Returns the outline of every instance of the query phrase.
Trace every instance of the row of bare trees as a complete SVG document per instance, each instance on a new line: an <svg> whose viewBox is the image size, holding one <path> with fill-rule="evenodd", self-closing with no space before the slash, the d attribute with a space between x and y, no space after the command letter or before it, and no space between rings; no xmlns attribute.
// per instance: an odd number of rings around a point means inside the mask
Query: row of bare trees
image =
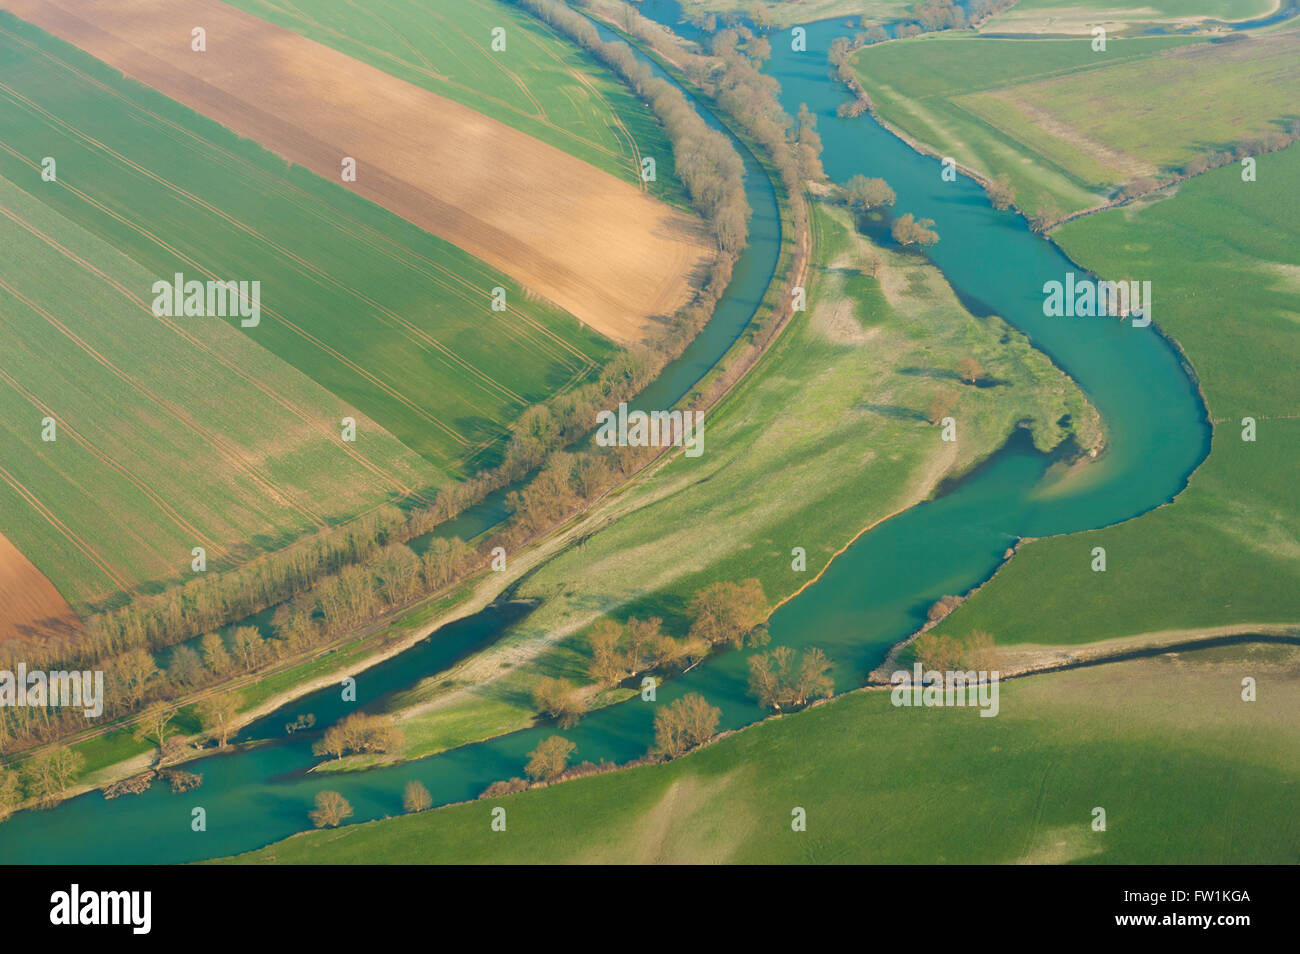
<svg viewBox="0 0 1300 954"><path fill-rule="evenodd" d="M1120 185L1113 194L1111 202L1125 202L1166 187L1171 184L1241 160L1281 150L1300 139L1300 119L1291 118L1285 121L1280 127L1243 140L1230 148L1208 151L1196 155L1180 168L1165 176L1143 175L1137 176ZM1049 195L1041 198L1036 209L1028 217L1030 228L1037 232L1043 232L1060 222L1065 215L1054 198ZM1014 202L1014 196L1007 176L1003 175L985 188L997 208L1005 208Z"/></svg>
<svg viewBox="0 0 1300 954"><path fill-rule="evenodd" d="M291 546L227 570L198 573L182 585L155 595L141 596L124 606L89 615L84 622L84 635L61 643L48 642L36 653L24 646L22 658L30 668L76 668L136 647L154 652L247 616L295 595L323 576L367 558L399 536L407 520L396 506L384 506L346 525L302 539Z"/></svg>
<svg viewBox="0 0 1300 954"><path fill-rule="evenodd" d="M818 648L809 648L801 652L783 646L749 658L749 693L764 707L779 711L798 709L834 693L830 659ZM647 759L657 761L678 758L715 738L722 713L699 693L689 693L655 711L654 738ZM527 778L518 777L492 783L479 798L496 798L566 778L612 770L613 765L585 763L570 770L569 761L576 744L557 734L542 740L528 756L524 771ZM997 665L993 637L978 630L961 641L933 633L923 635L912 644L915 657L929 669L990 668ZM320 792L310 818L317 827L335 827L352 815L352 807L338 792ZM408 812L425 811L433 804L428 788L413 780L404 789L403 804ZM0 777L0 798L3 792L3 781Z"/></svg>
<svg viewBox="0 0 1300 954"><path fill-rule="evenodd" d="M1288 147L1300 138L1300 119L1293 118L1286 121L1282 126L1245 139L1228 149L1214 150L1196 155L1181 168L1180 173L1183 178L1201 174L1211 169L1239 161L1244 158L1275 152ZM1124 186L1125 191L1138 192L1144 183L1136 181Z"/></svg>
<svg viewBox="0 0 1300 954"><path fill-rule="evenodd" d="M421 557L404 544L391 544L371 552L363 563L345 566L340 572L327 576L278 607L271 618L271 635L267 636L255 625L239 625L208 633L166 650L146 645L129 648L96 661L91 665L104 670L104 714L111 719L132 714L150 703L168 703L217 683L253 672L280 660L291 659L333 640L365 622L468 575L482 563L483 555L458 539L433 538ZM1 707L0 712L0 747L6 751L22 749L87 728L81 709L45 707Z"/></svg>
<svg viewBox="0 0 1300 954"><path fill-rule="evenodd" d="M770 42L744 25L737 17L722 17L726 26L711 37L709 55L695 52L664 27L641 14L633 5L613 0L577 0L595 13L610 15L629 34L681 69L689 82L713 99L744 134L757 142L782 179L787 195L800 194L804 180L821 182L826 177L820 161L821 143L815 127L815 117L804 107L795 118L784 112L779 100L780 85L773 77L761 73L761 64L772 55ZM791 209L796 233L806 229L806 210L794 202Z"/></svg>
<svg viewBox="0 0 1300 954"><path fill-rule="evenodd" d="M911 22L900 25L897 30L897 35L901 38L927 32L964 28L967 24L965 11L952 0L919 0L909 11Z"/></svg>
<svg viewBox="0 0 1300 954"><path fill-rule="evenodd" d="M587 672L597 689L607 689L644 673L673 669L685 672L709 655L716 646L763 645L768 635L762 624L770 610L760 582L755 578L736 583L723 581L703 587L693 597L689 606L692 622L686 635L677 638L663 631L661 617L628 618L623 624L607 616L597 621L589 636L591 658ZM587 710L590 687L585 688L564 677L543 676L533 686L533 700L538 709L565 729L577 723Z"/></svg>
<svg viewBox="0 0 1300 954"><path fill-rule="evenodd" d="M926 669L936 671L964 670L993 671L999 669L999 656L994 637L986 631L975 630L960 638L941 634L932 630L916 638L910 646L912 657Z"/></svg>
<svg viewBox="0 0 1300 954"><path fill-rule="evenodd" d="M35 755L22 766L21 770L0 766L0 820L6 818L28 798L33 798L46 805L51 804L70 786L83 769L85 761L83 754L65 747L58 747Z"/></svg>
<svg viewBox="0 0 1300 954"><path fill-rule="evenodd" d="M705 587L696 593L689 606L693 621L685 636L676 638L662 631L662 619L658 617L643 619L631 617L621 624L607 616L596 623L589 637L591 656L588 672L597 685L607 688L646 672L669 668L689 670L718 646L728 644L738 648L746 643L758 646L766 637L766 630L760 627L768 613L768 604L760 582L751 578L738 583L720 582Z"/></svg>
<svg viewBox="0 0 1300 954"><path fill-rule="evenodd" d="M369 714L358 712L346 717L326 730L313 745L312 752L317 755L328 755L338 759L348 754L385 753L395 749L401 742L401 735L392 716Z"/></svg>
<svg viewBox="0 0 1300 954"><path fill-rule="evenodd" d="M86 760L82 753L66 745L52 746L34 754L18 768L0 765L0 822L26 800L34 799L39 806L49 807L86 773ZM159 701L146 706L136 721L134 737L157 746L157 767L140 776L118 782L105 789L107 797L143 792L160 773L177 792L190 790L201 783L202 775L162 767L170 760L179 759L193 752L193 747L175 728L174 721L179 712L175 706ZM237 723L239 700L234 693L205 695L194 707L202 730L199 740L210 740L223 748L227 746Z"/></svg>
<svg viewBox="0 0 1300 954"><path fill-rule="evenodd" d="M746 243L750 209L745 196L742 161L725 135L707 125L677 86L655 75L625 42L602 40L589 18L557 0L519 0L522 6L569 37L616 72L651 108L659 119L673 147L676 171L695 205L711 225L721 250L737 256Z"/></svg>
<svg viewBox="0 0 1300 954"><path fill-rule="evenodd" d="M716 735L721 712L698 693L688 693L671 703L656 709L654 720L654 740L644 761L660 761L676 758L709 741ZM570 769L569 759L576 747L573 742L559 735L553 735L543 740L529 755L524 771L527 778L517 777L493 783L482 793L481 798L495 798L521 791L533 786L610 770L616 767L610 763L595 764L588 762Z"/></svg>

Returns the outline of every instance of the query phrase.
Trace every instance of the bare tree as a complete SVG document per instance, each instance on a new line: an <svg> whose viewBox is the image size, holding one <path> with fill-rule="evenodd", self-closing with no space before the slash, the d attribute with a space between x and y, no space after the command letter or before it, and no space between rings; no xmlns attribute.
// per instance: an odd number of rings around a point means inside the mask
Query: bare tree
<svg viewBox="0 0 1300 954"><path fill-rule="evenodd" d="M108 676L113 696L119 701L123 709L130 711L137 707L158 678L160 673L152 655L145 650L137 648L124 652L113 659L108 666Z"/></svg>
<svg viewBox="0 0 1300 954"><path fill-rule="evenodd" d="M142 712L134 733L134 739L141 741L151 740L158 748L158 762L163 762L166 751L166 743L170 734L170 725L176 714L175 710L163 702L153 702Z"/></svg>
<svg viewBox="0 0 1300 954"><path fill-rule="evenodd" d="M750 578L739 583L721 582L709 586L697 592L690 605L694 619L688 637L702 639L712 645L727 642L738 648L743 645L746 636L766 618L768 610L767 603L760 581Z"/></svg>
<svg viewBox="0 0 1300 954"><path fill-rule="evenodd" d="M764 707L780 710L803 707L817 697L829 697L833 691L833 682L830 675L831 662L819 648L809 647L801 656L790 647L778 646L769 652L752 656L749 660L749 692Z"/></svg>
<svg viewBox="0 0 1300 954"><path fill-rule="evenodd" d="M348 753L384 753L396 748L401 742L401 735L392 716L355 712L330 727L312 746L313 753L319 755L330 755L337 759Z"/></svg>
<svg viewBox="0 0 1300 954"><path fill-rule="evenodd" d="M934 221L930 219L916 219L912 213L907 213L893 221L891 228L891 233L895 241L904 246L916 244L925 247L935 245L939 240L938 233L933 230Z"/></svg>
<svg viewBox="0 0 1300 954"><path fill-rule="evenodd" d="M564 678L542 677L535 686L533 691L534 701L539 709L554 718L561 727L568 728L577 723L586 710L586 705L578 691L569 680Z"/></svg>
<svg viewBox="0 0 1300 954"><path fill-rule="evenodd" d="M403 804L406 812L419 812L427 810L432 807L432 798L427 788L417 780L410 780L405 786L403 796Z"/></svg>
<svg viewBox="0 0 1300 954"><path fill-rule="evenodd" d="M892 206L896 199L896 194L883 178L870 178L860 175L855 175L845 184L843 192L846 202L855 214L861 216L872 210Z"/></svg>
<svg viewBox="0 0 1300 954"><path fill-rule="evenodd" d="M716 732L721 713L717 707L711 705L699 693L691 693L683 696L670 705L657 709L654 720L655 740L650 754L667 759L675 758L709 740Z"/></svg>
<svg viewBox="0 0 1300 954"><path fill-rule="evenodd" d="M315 798L315 809L309 812L309 816L316 828L336 827L353 814L354 810L350 804L340 793L330 790L325 790L318 793Z"/></svg>
<svg viewBox="0 0 1300 954"><path fill-rule="evenodd" d="M560 736L551 736L539 744L536 749L529 754L529 759L524 772L535 781L549 781L560 775L566 768L569 757L575 748L575 744Z"/></svg>
<svg viewBox="0 0 1300 954"><path fill-rule="evenodd" d="M18 773L0 766L0 821L9 816L21 803L23 799L22 785Z"/></svg>
<svg viewBox="0 0 1300 954"><path fill-rule="evenodd" d="M985 376L985 370L979 361L972 356L965 356L958 363L958 370L962 379L973 385Z"/></svg>
<svg viewBox="0 0 1300 954"><path fill-rule="evenodd" d="M196 707L202 728L209 738L214 739L222 749L227 746L229 737L234 730L234 724L238 710L238 699L233 693L228 693L206 697L199 701Z"/></svg>
<svg viewBox="0 0 1300 954"><path fill-rule="evenodd" d="M52 803L58 795L67 789L71 782L86 764L84 755L69 748L60 746L37 754L28 760L23 769L28 792L47 804Z"/></svg>
<svg viewBox="0 0 1300 954"><path fill-rule="evenodd" d="M224 639L220 633L212 632L204 635L200 642L200 646L205 666L215 675L222 676L229 672L233 666L233 660L226 648Z"/></svg>
<svg viewBox="0 0 1300 954"><path fill-rule="evenodd" d="M614 686L622 680L626 673L623 657L619 648L623 635L623 627L609 618L602 618L595 625L589 638L592 654L592 659L588 667L588 674L599 684L606 687Z"/></svg>

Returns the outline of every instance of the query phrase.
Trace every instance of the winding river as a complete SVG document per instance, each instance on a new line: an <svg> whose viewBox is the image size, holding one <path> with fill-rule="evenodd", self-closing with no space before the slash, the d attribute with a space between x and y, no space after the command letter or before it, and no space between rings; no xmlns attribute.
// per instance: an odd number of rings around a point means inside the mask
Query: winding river
<svg viewBox="0 0 1300 954"><path fill-rule="evenodd" d="M1155 289L1154 325L1142 330L1114 320L1049 318L1042 315L1042 284L1077 268L1014 213L994 211L977 183L941 181L939 162L918 154L867 116L842 121L834 112L846 94L829 77L826 54L831 39L845 32L841 19L808 25L807 53L791 51L787 33L773 33L770 71L781 82L784 107L792 114L805 102L818 116L826 170L839 183L858 173L886 178L898 195L896 210L934 219L942 239L930 256L976 313L996 313L1022 330L1087 392L1106 422L1109 446L1100 459L1069 475L1018 437L942 496L885 522L858 539L816 583L779 609L770 620L773 644L821 646L835 661L838 690L856 687L892 645L922 624L926 607L945 594L965 592L990 576L1017 538L1070 532L1123 521L1171 500L1209 450L1207 411L1173 347L1159 333L1160 291ZM473 798L494 780L520 775L527 753L555 728L546 726L394 767L344 774L311 774L310 735L284 736L284 724L309 711L324 725L353 709L332 688L294 703L248 728L242 737L280 740L186 766L205 775L201 789L178 797L159 784L143 794L107 801L96 791L46 811L22 813L0 826L0 860L13 863L163 863L189 861L250 850L304 829L314 795L325 788L341 791L354 807L353 822L400 814L403 785L413 778L428 786L436 805ZM358 677L358 703L366 704L444 668L465 653L490 642L527 610L509 602L441 629L422 644ZM779 225L769 183L747 155L753 241L722 307L723 321L687 359L704 369L719 345L730 344L759 301L779 245ZM651 740L654 706L635 700L592 713L565 736L576 743L578 760L623 762L644 754ZM658 705L694 690L722 709L721 729L740 728L764 715L746 696L746 653L727 651L659 689ZM674 0L644 0L642 12L674 27L679 14ZM205 808L206 832L191 831L191 810ZM1070 621L1044 619L1044 642ZM665 398L694 372L689 368L659 396Z"/></svg>

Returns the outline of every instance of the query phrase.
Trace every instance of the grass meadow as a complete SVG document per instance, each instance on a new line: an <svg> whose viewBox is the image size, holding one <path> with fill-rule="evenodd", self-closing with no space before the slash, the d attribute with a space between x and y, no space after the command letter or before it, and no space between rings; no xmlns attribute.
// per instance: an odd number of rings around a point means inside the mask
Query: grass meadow
<svg viewBox="0 0 1300 954"><path fill-rule="evenodd" d="M969 708L895 708L887 691L858 691L794 716L768 720L675 761L566 782L510 796L331 830L302 834L233 860L260 863L902 863L1295 864L1300 855L1300 819L1280 793L1300 782L1294 753L1300 744L1300 655L1294 647L1259 646L1225 648L1099 666L1003 683L996 718L983 718ZM1258 702L1242 702L1239 688L1245 674L1258 679ZM490 810L506 809L507 830L492 832ZM806 832L792 831L793 809L806 811ZM1105 831L1092 829L1095 808L1105 809Z"/></svg>
<svg viewBox="0 0 1300 954"><path fill-rule="evenodd" d="M1237 43L1215 43L1189 36L1110 37L1105 52L1093 52L1090 37L1059 39L1001 39L946 33L864 48L853 63L881 118L904 133L988 177L1009 176L1019 207L1030 214L1053 203L1063 214L1098 205L1129 180L1174 171L1199 154L1229 148L1240 140L1280 128L1279 123L1298 115L1291 93L1300 65L1300 32L1295 29L1255 35Z"/></svg>
<svg viewBox="0 0 1300 954"><path fill-rule="evenodd" d="M1020 0L1014 6L988 20L983 29L988 32L1035 32L1052 33L1075 32L1089 33L1093 24L1102 23L1112 30L1117 27L1127 32L1170 27L1183 24L1193 24L1205 19L1231 21L1239 21L1266 16L1278 10L1280 0L1145 0L1140 4L1117 0Z"/></svg>
<svg viewBox="0 0 1300 954"><path fill-rule="evenodd" d="M1257 182L1243 182L1235 164L1182 183L1175 196L1134 208L1099 213L1065 225L1053 234L1072 258L1101 274L1135 274L1152 280L1157 323L1180 344L1200 380L1214 424L1212 450L1184 493L1169 505L1118 526L1029 543L978 595L946 620L943 629L959 636L983 628L1004 643L1071 644L1164 630L1246 623L1300 623L1300 500L1295 491L1295 449L1300 438L1300 384L1294 370L1300 355L1300 151L1294 147L1259 158ZM1092 573L1089 554L1094 546L1106 547L1108 570ZM1242 440L1244 417L1256 420L1256 440ZM1069 627L1044 629L1043 619L1072 621Z"/></svg>
<svg viewBox="0 0 1300 954"><path fill-rule="evenodd" d="M1159 27L1208 18L1234 21L1267 15L1275 11L1278 0L1145 0L1140 4L1115 0L1019 0L1009 9L991 17L981 28L989 32L1037 33L1088 32L1091 25L1100 22L1129 29ZM784 27L836 17L850 19L855 27L864 20L869 24L886 24L906 20L918 4L913 0L682 0L681 7L690 16L710 13L723 14L739 10L752 17L757 14L766 25Z"/></svg>

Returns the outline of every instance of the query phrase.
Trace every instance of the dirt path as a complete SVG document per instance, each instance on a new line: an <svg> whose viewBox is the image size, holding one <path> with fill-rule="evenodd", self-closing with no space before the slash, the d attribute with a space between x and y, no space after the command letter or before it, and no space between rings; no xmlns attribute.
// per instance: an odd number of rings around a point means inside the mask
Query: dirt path
<svg viewBox="0 0 1300 954"><path fill-rule="evenodd" d="M1239 636L1262 636L1300 643L1300 624L1241 623L1212 627L1158 631L1131 635L1090 643L1066 646L1050 646L1027 644L997 648L1000 679L1015 678L1129 658L1135 653L1171 651L1175 648L1193 648L1201 644L1212 645L1224 639ZM919 632L893 646L885 661L868 676L869 685L878 687L888 685L891 674L902 667L899 661L902 650L918 636Z"/></svg>

